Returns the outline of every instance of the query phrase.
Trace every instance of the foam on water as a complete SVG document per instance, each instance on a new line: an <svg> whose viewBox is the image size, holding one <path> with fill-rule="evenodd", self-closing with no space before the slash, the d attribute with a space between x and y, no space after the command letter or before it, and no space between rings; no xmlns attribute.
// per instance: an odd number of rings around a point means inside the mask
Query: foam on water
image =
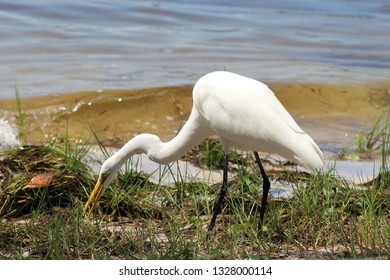
<svg viewBox="0 0 390 280"><path fill-rule="evenodd" d="M21 144L15 132L6 120L2 119L0 119L0 151L5 150L11 148L20 146Z"/></svg>

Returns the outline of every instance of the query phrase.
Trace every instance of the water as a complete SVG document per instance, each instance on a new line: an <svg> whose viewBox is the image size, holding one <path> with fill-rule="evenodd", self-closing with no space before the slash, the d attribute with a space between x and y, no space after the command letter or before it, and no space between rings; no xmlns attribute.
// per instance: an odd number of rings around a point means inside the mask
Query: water
<svg viewBox="0 0 390 280"><path fill-rule="evenodd" d="M320 1L301 0L255 1L222 0L218 1L126 1L122 0L108 1L94 0L90 1L62 0L57 1L41 0L33 1L19 0L0 1L0 99L15 97L15 83L23 97L40 96L56 93L68 93L89 90L143 88L158 86L192 84L206 72L225 69L268 82L288 81L299 82L345 83L389 79L390 67L390 3L386 0L342 0Z"/></svg>
<svg viewBox="0 0 390 280"><path fill-rule="evenodd" d="M216 70L228 70L269 83L302 128L310 134L324 151L339 152L350 145L363 124L371 123L373 115L390 105L390 3L386 0L337 0L321 1L301 0L247 1L230 0L208 1L134 1L116 0L112 1L92 0L88 1L64 0L52 1L0 0L0 148L18 145L17 129L19 121L14 99L16 85L22 98L24 119L24 134L28 143L48 142L54 135L66 135L72 140L91 139L91 126L105 144L118 147L136 134L143 132L157 133L164 141L174 137L187 118L192 106L191 87L180 88L181 85L192 85L205 73ZM142 89L136 92L128 89Z"/></svg>

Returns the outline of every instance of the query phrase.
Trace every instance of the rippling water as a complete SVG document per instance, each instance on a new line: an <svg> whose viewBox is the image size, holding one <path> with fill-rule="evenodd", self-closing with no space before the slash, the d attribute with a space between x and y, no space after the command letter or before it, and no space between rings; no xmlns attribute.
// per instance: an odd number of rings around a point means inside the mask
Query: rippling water
<svg viewBox="0 0 390 280"><path fill-rule="evenodd" d="M284 81L346 83L371 80L390 79L390 5L388 0L340 0L320 1L300 0L250 1L226 0L214 1L130 1L118 0L110 1L94 0L90 1L62 0L57 1L41 0L34 1L20 0L0 1L0 98L13 98L16 83L23 97L38 96L54 93L67 93L85 90L137 88L172 85L192 84L206 72L225 69L268 82Z"/></svg>

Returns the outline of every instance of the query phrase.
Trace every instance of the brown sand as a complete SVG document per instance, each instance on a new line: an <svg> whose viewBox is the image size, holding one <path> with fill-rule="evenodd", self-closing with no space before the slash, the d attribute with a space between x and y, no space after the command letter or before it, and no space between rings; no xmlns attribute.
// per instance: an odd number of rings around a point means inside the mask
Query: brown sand
<svg viewBox="0 0 390 280"><path fill-rule="evenodd" d="M73 142L81 139L85 142L95 143L91 129L92 128L104 144L119 147L135 135L142 132L154 133L160 136L162 140L169 140L174 136L187 119L192 106L191 86L186 87L171 87L151 88L135 90L113 90L98 92L85 92L70 94L53 95L45 97L22 99L22 108L25 114L26 140L30 143L40 143L49 141L55 135L63 136L67 135ZM390 81L383 81L370 84L360 85L299 84L283 83L275 83L270 85L282 103L302 127L306 131L311 134L316 141L335 143L335 138L356 133L360 130L362 124L371 122L374 115L379 112L388 109L390 104ZM18 121L17 109L15 100L0 100L0 116L17 125Z"/></svg>

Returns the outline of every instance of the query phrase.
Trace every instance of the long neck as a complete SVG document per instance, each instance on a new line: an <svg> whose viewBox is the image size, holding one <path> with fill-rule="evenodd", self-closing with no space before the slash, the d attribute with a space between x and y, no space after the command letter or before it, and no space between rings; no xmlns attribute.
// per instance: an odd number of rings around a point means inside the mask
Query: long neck
<svg viewBox="0 0 390 280"><path fill-rule="evenodd" d="M200 141L213 134L213 131L209 125L200 115L196 107L193 107L191 114L189 118L183 127L177 135L171 140L167 142L162 142L158 145L150 148L150 152L146 154L152 159L152 160L161 164L166 164L173 161L177 159L186 153L200 142Z"/></svg>
<svg viewBox="0 0 390 280"><path fill-rule="evenodd" d="M146 153L151 160L161 164L166 164L177 159L200 142L200 141L213 134L212 130L208 124L199 114L199 113L194 106L190 116L190 117L178 134L171 141L163 142L157 136L150 134L141 134L133 138L111 157L111 160L120 166L124 164L128 158L135 154Z"/></svg>

